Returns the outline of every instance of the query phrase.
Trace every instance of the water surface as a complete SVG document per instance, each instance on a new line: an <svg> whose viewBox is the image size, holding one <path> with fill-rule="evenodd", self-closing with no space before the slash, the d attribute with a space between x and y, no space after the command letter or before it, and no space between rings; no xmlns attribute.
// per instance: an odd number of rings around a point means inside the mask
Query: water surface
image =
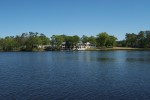
<svg viewBox="0 0 150 100"><path fill-rule="evenodd" d="M0 55L0 100L115 100L146 100L150 99L150 52L148 51L88 51L81 51L77 52L1 52Z"/></svg>

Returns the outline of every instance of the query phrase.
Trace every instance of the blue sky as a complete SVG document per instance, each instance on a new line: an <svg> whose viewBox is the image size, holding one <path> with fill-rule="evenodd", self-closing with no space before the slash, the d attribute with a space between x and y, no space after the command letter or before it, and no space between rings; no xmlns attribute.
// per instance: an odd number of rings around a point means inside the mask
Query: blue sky
<svg viewBox="0 0 150 100"><path fill-rule="evenodd" d="M43 33L47 36L49 37L55 34L77 35L81 36L84 35L91 36L91 35L95 36L99 33L104 32L106 32L117 37L119 41L125 38L125 33L137 33L141 30L150 30L150 0L0 0L0 37L20 35L24 32L31 32L29 31Z"/></svg>

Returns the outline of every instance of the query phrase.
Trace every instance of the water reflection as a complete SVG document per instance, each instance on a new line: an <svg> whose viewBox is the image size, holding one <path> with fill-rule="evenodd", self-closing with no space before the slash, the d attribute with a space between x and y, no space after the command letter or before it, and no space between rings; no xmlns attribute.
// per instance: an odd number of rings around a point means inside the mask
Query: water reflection
<svg viewBox="0 0 150 100"><path fill-rule="evenodd" d="M103 57L101 58L93 58L89 59L92 61L96 61L107 62L111 62L109 61L114 62L118 60L114 58L107 58Z"/></svg>
<svg viewBox="0 0 150 100"><path fill-rule="evenodd" d="M126 61L129 62L150 62L150 58L126 58Z"/></svg>

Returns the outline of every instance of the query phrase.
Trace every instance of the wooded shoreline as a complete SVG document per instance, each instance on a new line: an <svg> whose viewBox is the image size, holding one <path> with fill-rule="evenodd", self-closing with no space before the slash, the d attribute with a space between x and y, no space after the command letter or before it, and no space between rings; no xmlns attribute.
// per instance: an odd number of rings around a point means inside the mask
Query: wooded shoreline
<svg viewBox="0 0 150 100"><path fill-rule="evenodd" d="M26 51L18 50L4 51L1 50L0 52L41 52L54 51L113 51L124 50L137 51L149 51L150 49L150 48L139 48L125 47L113 47L111 48L91 48L84 50L44 50L42 49L38 50Z"/></svg>
<svg viewBox="0 0 150 100"><path fill-rule="evenodd" d="M91 36L89 37L85 35L84 35L81 37L77 36L79 35L69 36L63 34L61 35L52 35L50 38L43 34L44 33L33 32L23 33L20 35L12 36L8 36L4 38L0 38L0 51L61 51L65 50L69 51L87 50L85 51L104 50L150 50L150 31L141 31L137 34L133 33L126 33L125 38L125 40L117 41L117 37L116 37L105 32L100 33L95 36Z"/></svg>

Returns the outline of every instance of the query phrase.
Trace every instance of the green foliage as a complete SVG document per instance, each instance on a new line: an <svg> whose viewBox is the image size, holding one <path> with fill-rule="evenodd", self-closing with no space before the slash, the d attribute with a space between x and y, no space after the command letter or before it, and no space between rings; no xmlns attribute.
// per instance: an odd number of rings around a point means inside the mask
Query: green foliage
<svg viewBox="0 0 150 100"><path fill-rule="evenodd" d="M75 34L72 38L72 40L73 44L77 45L78 42L79 44L80 38L80 37L76 35Z"/></svg>
<svg viewBox="0 0 150 100"><path fill-rule="evenodd" d="M2 44L3 40L4 39L0 38L0 51L2 51L2 47L3 43Z"/></svg>
<svg viewBox="0 0 150 100"><path fill-rule="evenodd" d="M49 45L50 43L50 39L47 37L42 33L41 33L39 37L41 40L41 44L44 45Z"/></svg>
<svg viewBox="0 0 150 100"><path fill-rule="evenodd" d="M116 46L119 47L126 47L126 40L122 40L120 41L116 41Z"/></svg>
<svg viewBox="0 0 150 100"><path fill-rule="evenodd" d="M150 46L150 31L141 31L137 34L133 33L126 33L125 38L125 40L119 41L116 42L117 38L114 36L112 36L105 32L99 33L96 37L92 36L88 37L89 36L83 35L80 39L80 37L76 35L72 36L67 36L63 34L64 35L53 35L50 39L42 33L34 32L22 33L20 36L18 35L14 37L15 36L8 36L4 38L0 38L0 51L13 51L20 50L31 51L35 50L44 49L43 46L46 45L51 45L50 48L51 49L58 50L62 49L62 44L64 41L65 45L65 49L71 49L75 48L80 41L82 41L82 43L86 43L89 42L92 44L103 47L112 47L117 45L118 46L136 47L145 48L149 48Z"/></svg>
<svg viewBox="0 0 150 100"><path fill-rule="evenodd" d="M65 41L66 37L65 35L53 35L51 38L52 42L52 46L55 47L56 47L57 50L61 49L61 44Z"/></svg>
<svg viewBox="0 0 150 100"><path fill-rule="evenodd" d="M106 46L106 44L109 38L109 35L105 32L101 32L103 33L99 33L97 36L96 40L98 44L98 45L104 47L102 46Z"/></svg>
<svg viewBox="0 0 150 100"><path fill-rule="evenodd" d="M135 47L136 45L137 39L137 35L133 33L126 33L126 45L131 47Z"/></svg>
<svg viewBox="0 0 150 100"><path fill-rule="evenodd" d="M114 36L109 36L109 37L106 43L106 46L111 47L112 47L116 46L116 42L117 38Z"/></svg>
<svg viewBox="0 0 150 100"><path fill-rule="evenodd" d="M50 44L50 42L49 38L47 38L44 34L40 34L37 32L31 32L27 33L22 33L21 36L17 35L16 37L12 36L8 36L3 39L0 39L0 50L5 51L13 51L18 50L16 51L20 50L31 51L35 50L39 50L39 46L41 45L45 45Z"/></svg>
<svg viewBox="0 0 150 100"><path fill-rule="evenodd" d="M150 31L141 31L137 34L131 33L127 33L126 36L126 46L129 47L133 47L146 48L150 47Z"/></svg>
<svg viewBox="0 0 150 100"><path fill-rule="evenodd" d="M97 38L93 36L89 36L91 37L88 37L88 42L90 42L92 44L97 44L96 39Z"/></svg>
<svg viewBox="0 0 150 100"><path fill-rule="evenodd" d="M150 46L150 31L147 31L146 34L146 42L149 48Z"/></svg>
<svg viewBox="0 0 150 100"><path fill-rule="evenodd" d="M2 44L1 45L3 50L6 51L10 51L18 49L17 48L17 42L16 42L14 37L12 36L6 36L8 37L4 37L6 38L1 40L2 42Z"/></svg>
<svg viewBox="0 0 150 100"><path fill-rule="evenodd" d="M84 43L90 42L89 41L89 40L88 36L84 35L81 37L81 41Z"/></svg>
<svg viewBox="0 0 150 100"><path fill-rule="evenodd" d="M54 35L51 37L52 47L58 49L56 50L60 50L62 46L61 45L64 41L65 43L66 50L68 48L73 48L74 45L75 47L80 40L79 36L75 35L73 36L59 35Z"/></svg>
<svg viewBox="0 0 150 100"><path fill-rule="evenodd" d="M144 31L140 31L138 35L137 36L137 40L138 44L136 44L140 47L145 48L147 44L146 41L146 33L145 35Z"/></svg>
<svg viewBox="0 0 150 100"><path fill-rule="evenodd" d="M112 36L105 32L101 32L103 33L99 33L97 36L96 41L98 45L98 46L105 47L113 47L117 44L116 43L117 38L114 36Z"/></svg>

